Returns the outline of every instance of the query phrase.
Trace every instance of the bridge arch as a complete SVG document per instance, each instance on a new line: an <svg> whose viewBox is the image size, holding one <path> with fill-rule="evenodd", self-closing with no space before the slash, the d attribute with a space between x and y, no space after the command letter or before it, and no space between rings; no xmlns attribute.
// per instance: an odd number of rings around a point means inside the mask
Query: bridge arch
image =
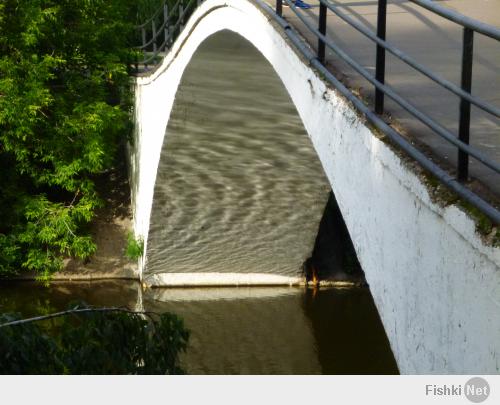
<svg viewBox="0 0 500 405"><path fill-rule="evenodd" d="M269 20L260 7L248 0L207 0L194 12L183 31L156 71L148 76L137 78L135 84L135 117L137 128L131 152L131 183L135 233L147 243L155 181L165 132L176 95L184 70L201 43L214 33L224 30L233 31L252 43L271 64L285 86L310 137L338 202L401 371L405 373L462 372L473 373L498 372L500 355L498 328L500 315L498 298L500 294L500 249L485 242L475 231L475 224L464 211L454 205L444 206L431 197L425 178L414 165L386 143L336 90L329 88L282 34L282 29ZM475 342L474 350L468 350L467 341ZM143 258L139 264L140 275L145 264Z"/></svg>
<svg viewBox="0 0 500 405"><path fill-rule="evenodd" d="M134 231L144 242L146 251L156 174L165 132L184 71L199 47L207 38L218 32L226 30L232 31L252 43L272 66L282 81L294 104L308 134L321 123L313 121L315 105L310 101L320 95L327 95L327 89L324 83L318 80L300 56L294 52L286 40L258 7L246 0L227 1L205 1L194 13L185 28L159 67L150 75L138 78L136 84L135 122L138 123L135 138L135 148L132 164L133 180L132 201L134 212ZM140 273L146 264L144 255L139 266ZM276 279L278 283L283 283L283 279Z"/></svg>

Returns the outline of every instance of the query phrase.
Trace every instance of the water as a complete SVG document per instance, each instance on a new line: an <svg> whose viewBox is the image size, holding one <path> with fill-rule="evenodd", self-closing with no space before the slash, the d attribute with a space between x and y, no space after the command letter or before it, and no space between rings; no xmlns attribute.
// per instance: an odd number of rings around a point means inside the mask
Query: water
<svg viewBox="0 0 500 405"><path fill-rule="evenodd" d="M25 316L50 313L66 308L69 303L79 299L96 306L126 306L133 309L142 309L160 312L170 311L182 316L191 333L188 351L181 361L189 374L366 374L397 373L397 368L384 331L368 289L363 288L307 290L302 288L288 287L203 288L149 289L142 291L138 283L127 281L96 281L87 283L65 282L54 283L48 288L32 282L0 283L0 312L18 311Z"/></svg>
<svg viewBox="0 0 500 405"><path fill-rule="evenodd" d="M310 140L284 86L271 66L251 44L235 34L221 32L207 39L194 55L183 76L166 134L156 183L147 253L148 265L146 274L161 273L241 273L278 274L292 277L300 275L304 260L311 254L321 216L327 201L329 185Z"/></svg>
<svg viewBox="0 0 500 405"><path fill-rule="evenodd" d="M148 261L147 275L158 273L250 273L300 276L303 261L311 254L320 221L328 196L329 186L308 136L283 86L271 67L251 45L233 34L225 32L211 37L199 49L184 75L168 128L156 185L147 255ZM387 338L368 288L335 288L315 290L292 287L187 288L142 290L139 283L120 281L98 281L91 283L54 283L48 288L32 283L0 283L0 312L19 311L25 316L50 313L67 308L68 303L79 299L96 306L126 306L132 309L174 312L183 317L191 333L189 348L181 360L189 374L357 374L398 373Z"/></svg>

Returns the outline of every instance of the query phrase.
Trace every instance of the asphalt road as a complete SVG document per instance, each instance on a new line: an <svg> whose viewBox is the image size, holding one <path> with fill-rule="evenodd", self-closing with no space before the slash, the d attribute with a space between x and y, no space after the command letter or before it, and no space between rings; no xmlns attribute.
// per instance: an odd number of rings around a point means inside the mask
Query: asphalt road
<svg viewBox="0 0 500 405"><path fill-rule="evenodd" d="M389 0L387 20L387 40L421 64L453 83L460 85L462 36L462 27L428 11L409 1L401 0ZM415 106L454 133L458 133L459 98L390 54L386 51L386 82ZM500 106L500 42L475 33L472 93L496 106ZM369 71L375 73L375 44L328 10L327 36ZM410 115L386 96L386 110L411 137L430 147L431 152L446 166L455 167L457 150ZM495 161L500 163L500 120L472 106L470 143ZM500 25L500 0L439 0L439 4L475 19L497 27ZM333 1L343 12L375 32L377 15L377 1L347 0ZM345 82L352 88L359 90L364 97L371 100L374 94L373 86L358 74L327 47L327 63L336 71L341 73ZM500 175L471 158L470 169L471 176L477 178L500 197ZM288 7L283 7L283 15L316 50L317 39ZM301 11L313 25L317 26L319 7L318 1L309 1L313 8Z"/></svg>

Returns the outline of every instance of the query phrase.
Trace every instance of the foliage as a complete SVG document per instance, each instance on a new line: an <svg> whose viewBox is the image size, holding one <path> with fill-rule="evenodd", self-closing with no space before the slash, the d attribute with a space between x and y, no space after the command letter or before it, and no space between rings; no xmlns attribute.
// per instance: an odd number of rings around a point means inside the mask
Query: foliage
<svg viewBox="0 0 500 405"><path fill-rule="evenodd" d="M142 0L138 6L137 20L138 24L141 24L150 18L158 9L160 7L164 4L164 0ZM167 4L169 7L171 10L177 0L167 0Z"/></svg>
<svg viewBox="0 0 500 405"><path fill-rule="evenodd" d="M138 313L108 311L102 312L72 313L56 318L53 328L58 333L50 333L38 322L29 322L11 326L0 327L0 374L183 374L179 361L179 354L186 350L189 334L185 328L182 320L175 315L168 313L145 316ZM19 319L18 315L11 314L0 317L0 324Z"/></svg>
<svg viewBox="0 0 500 405"><path fill-rule="evenodd" d="M87 226L101 202L95 190L94 178L112 165L117 153L118 147L130 129L130 103L128 66L136 56L130 45L136 41L134 27L140 2L132 0L4 0L0 4L0 181L2 185L0 196L0 275L11 275L22 270L36 271L40 279L48 279L52 273L60 268L64 255L85 258L95 252L95 246L88 234Z"/></svg>
<svg viewBox="0 0 500 405"><path fill-rule="evenodd" d="M144 252L144 243L142 239L135 239L134 235L131 233L129 233L127 239L127 245L126 249L125 254L130 260L136 260L143 256Z"/></svg>

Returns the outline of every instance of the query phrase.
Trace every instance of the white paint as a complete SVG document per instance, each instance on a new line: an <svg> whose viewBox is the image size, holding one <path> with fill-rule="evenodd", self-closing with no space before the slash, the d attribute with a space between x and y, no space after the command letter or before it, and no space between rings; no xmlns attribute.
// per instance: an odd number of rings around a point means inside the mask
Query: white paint
<svg viewBox="0 0 500 405"><path fill-rule="evenodd" d="M147 278L147 283L152 286L174 286L178 287L193 286L249 286L253 285L257 286L276 285L299 285L304 281L300 278L295 278L287 276L259 273L223 273L201 272L199 273L164 273L154 274Z"/></svg>
<svg viewBox="0 0 500 405"><path fill-rule="evenodd" d="M329 90L313 70L308 67L256 6L245 0L207 0L196 11L160 68L152 76L138 79L136 85L137 146L132 164L135 232L147 241L155 178L165 131L177 88L184 70L200 43L211 34L223 29L232 30L252 42L272 65L282 80L295 105L318 154L339 204L402 373L453 373L484 374L500 372L500 249L486 246L475 232L474 222L456 206L443 208L433 203L423 182L395 153L375 136L346 101L333 90ZM155 281L173 283L172 275ZM196 283L207 281L197 277Z"/></svg>

